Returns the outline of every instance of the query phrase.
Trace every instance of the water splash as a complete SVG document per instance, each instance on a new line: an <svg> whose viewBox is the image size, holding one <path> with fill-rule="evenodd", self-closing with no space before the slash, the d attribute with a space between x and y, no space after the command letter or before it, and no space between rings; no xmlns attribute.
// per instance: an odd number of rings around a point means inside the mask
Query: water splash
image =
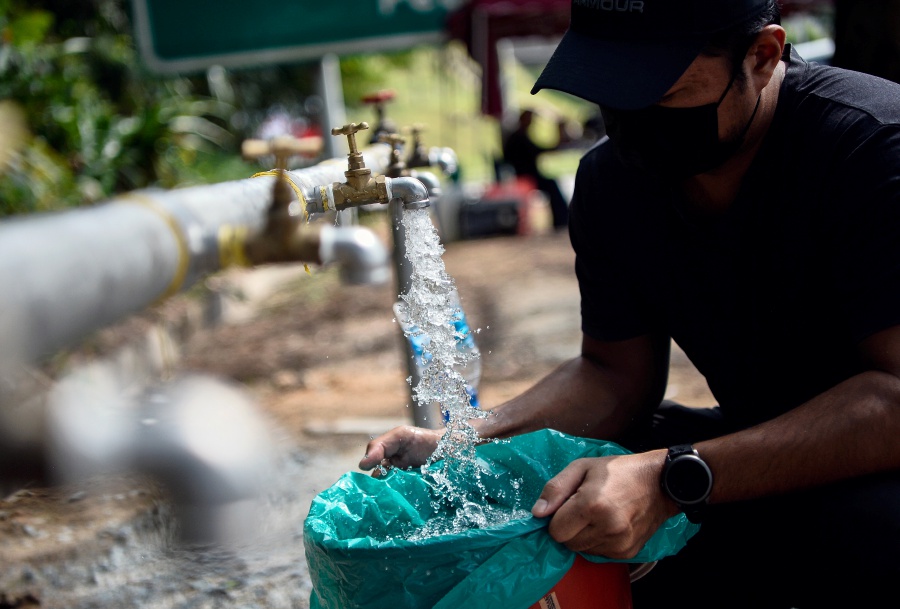
<svg viewBox="0 0 900 609"><path fill-rule="evenodd" d="M413 389L413 397L419 408L437 402L447 419L447 430L423 469L423 474L433 478L435 493L435 512L453 511L455 523L484 524L483 506L489 503L482 477L486 469L478 462L475 447L480 439L470 423L471 419L488 417L491 413L471 407L465 379L458 371L465 368L470 359L480 355L457 349L457 339L452 322L453 316L459 314L455 283L446 271L442 258L444 250L426 209L406 211L403 215L406 253L412 268L410 287L407 293L401 295L403 313L416 331L430 338L427 349L429 359L423 363L420 381ZM424 470L439 461L441 465L438 470Z"/></svg>

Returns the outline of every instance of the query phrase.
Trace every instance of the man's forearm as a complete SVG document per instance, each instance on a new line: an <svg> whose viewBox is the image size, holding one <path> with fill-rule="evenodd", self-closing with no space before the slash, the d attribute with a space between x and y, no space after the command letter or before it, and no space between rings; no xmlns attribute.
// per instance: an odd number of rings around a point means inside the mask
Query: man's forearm
<svg viewBox="0 0 900 609"><path fill-rule="evenodd" d="M634 396L621 395L609 374L585 357L577 357L564 363L528 390L494 409L488 418L472 421L481 438L503 438L548 428L578 436L605 439L617 437L634 419L635 414L641 407ZM634 403L623 405L623 400Z"/></svg>
<svg viewBox="0 0 900 609"><path fill-rule="evenodd" d="M749 429L694 445L713 470L715 480L711 498L713 503L752 499L825 484L857 476L900 468L900 379L883 372L866 372L850 379L782 416Z"/></svg>

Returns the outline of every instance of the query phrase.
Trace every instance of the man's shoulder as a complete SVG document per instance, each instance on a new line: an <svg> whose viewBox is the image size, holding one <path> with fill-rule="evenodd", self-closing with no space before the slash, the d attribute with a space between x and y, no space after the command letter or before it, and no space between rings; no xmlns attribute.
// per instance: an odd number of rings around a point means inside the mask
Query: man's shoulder
<svg viewBox="0 0 900 609"><path fill-rule="evenodd" d="M819 120L819 112L829 117L839 117L846 125L846 119L854 117L860 120L871 120L871 126L900 125L900 84L875 76L822 64L804 62L801 69L797 70L793 78L788 79L786 92L799 111L796 116L813 121Z"/></svg>
<svg viewBox="0 0 900 609"><path fill-rule="evenodd" d="M605 136L582 155L576 175L575 190L570 206L579 215L585 214L595 220L603 219L610 227L619 222L630 222L639 217L646 219L655 214L660 209L659 202L666 198L657 181L626 166L617 155L611 142Z"/></svg>
<svg viewBox="0 0 900 609"><path fill-rule="evenodd" d="M625 165L619 157L608 136L604 136L581 156L575 180L584 184L592 184L602 188L605 192L611 195L621 192L626 192L638 189L650 182L646 176L641 176L636 170Z"/></svg>
<svg viewBox="0 0 900 609"><path fill-rule="evenodd" d="M578 172L597 176L597 172L609 171L612 167L620 165L620 161L616 155L612 144L607 136L603 136L586 151L582 156L579 162Z"/></svg>

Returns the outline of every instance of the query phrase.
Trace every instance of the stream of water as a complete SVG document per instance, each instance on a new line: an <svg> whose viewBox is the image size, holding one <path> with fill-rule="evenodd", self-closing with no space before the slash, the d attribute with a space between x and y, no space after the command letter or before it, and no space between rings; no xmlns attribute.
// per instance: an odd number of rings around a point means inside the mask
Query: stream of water
<svg viewBox="0 0 900 609"><path fill-rule="evenodd" d="M455 281L446 271L442 257L444 251L427 209L406 211L403 215L406 255L412 266L411 283L408 292L401 295L403 313L414 332L420 332L431 339L427 343L428 362L422 369L421 379L412 392L418 407L437 402L445 416L447 431L422 470L433 490L433 509L440 515L412 535L416 538L455 533L470 528L485 528L505 523L509 520L531 516L529 512L518 505L518 481L510 479L506 485L511 496L497 498L489 496L483 477L494 475L477 457L475 448L479 441L489 440L478 436L470 421L489 417L491 412L471 407L466 380L459 371L465 369L473 357L480 357L479 353L457 348L458 337L452 320L461 313Z"/></svg>

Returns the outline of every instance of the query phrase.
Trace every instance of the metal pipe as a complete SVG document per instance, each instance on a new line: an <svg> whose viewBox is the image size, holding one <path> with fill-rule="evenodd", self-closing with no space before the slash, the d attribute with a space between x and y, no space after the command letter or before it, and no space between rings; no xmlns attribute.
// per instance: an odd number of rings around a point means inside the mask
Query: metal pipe
<svg viewBox="0 0 900 609"><path fill-rule="evenodd" d="M276 176L262 177L173 190L147 190L130 193L93 207L13 219L0 223L0 344L4 345L0 359L0 375L13 364L29 363L71 345L96 330L116 322L190 286L205 275L241 261L236 248L247 237L263 230ZM345 161L334 159L286 174L299 193L311 193L320 186L343 178ZM390 147L375 145L365 150L366 163L378 172L388 166Z"/></svg>
<svg viewBox="0 0 900 609"><path fill-rule="evenodd" d="M396 198L389 201L388 210L393 241L392 260L394 265L396 294L398 298L409 291L411 283L412 268L406 254L406 229L403 223L404 202ZM411 175L401 156L400 147L405 139L396 134L382 134L379 139L391 145L391 164L388 169L388 177L393 179ZM401 327L401 339L404 355L403 364L407 371L407 376L410 387L410 399L414 402L413 388L421 381L418 367L414 359L416 355L410 342ZM432 174L428 173L424 180L419 179L426 187L429 197L438 197L440 193L440 184Z"/></svg>
<svg viewBox="0 0 900 609"><path fill-rule="evenodd" d="M320 242L319 257L322 264L337 262L341 264L340 271L342 280L348 283L383 283L390 279L389 257L386 249L371 231L358 227L349 227L342 229L337 229L324 225L320 234Z"/></svg>
<svg viewBox="0 0 900 609"><path fill-rule="evenodd" d="M133 430L136 424L124 410L134 379L121 380L108 369L85 383L83 371L54 385L29 373L31 364L77 342L94 331L114 323L188 287L207 274L234 264L275 262L265 254L250 261L249 251L270 236L272 201L276 186L289 191L289 207L302 208L305 194L343 177L344 161L334 160L284 174L290 186L270 171L253 179L167 191L149 190L126 194L94 207L12 219L0 223L0 475L0 487L25 481L49 481L64 473L66 480L130 462L134 450L144 450ZM284 260L342 264L342 279L356 282L385 281L389 272L386 249L369 230L359 227L335 228L323 222L306 225L293 224ZM378 145L363 151L369 164L379 170L388 166L389 147ZM173 473L183 467L221 481L228 477L211 470L190 466L191 456L180 452L186 462L172 468ZM212 517L213 512L231 512L232 508L217 508L194 497L189 503L202 506L197 524ZM236 437L238 442L254 443L256 428L248 423ZM134 465L145 470L158 468L145 461ZM332 214L313 215L313 219L326 219ZM196 482L195 489L215 482Z"/></svg>
<svg viewBox="0 0 900 609"><path fill-rule="evenodd" d="M400 199L403 203L403 209L409 210L427 208L430 204L428 189L420 180L412 177L401 177L399 178L390 179L389 186L389 191L392 199Z"/></svg>
<svg viewBox="0 0 900 609"><path fill-rule="evenodd" d="M409 177L413 178L421 182L426 187L428 199L437 199L442 194L442 190L440 181L432 172L426 171L409 170Z"/></svg>
<svg viewBox="0 0 900 609"><path fill-rule="evenodd" d="M458 157L453 149L448 147L432 147L428 153L428 158L430 166L435 166L441 169L442 173L447 176L452 176L456 175L459 169Z"/></svg>

